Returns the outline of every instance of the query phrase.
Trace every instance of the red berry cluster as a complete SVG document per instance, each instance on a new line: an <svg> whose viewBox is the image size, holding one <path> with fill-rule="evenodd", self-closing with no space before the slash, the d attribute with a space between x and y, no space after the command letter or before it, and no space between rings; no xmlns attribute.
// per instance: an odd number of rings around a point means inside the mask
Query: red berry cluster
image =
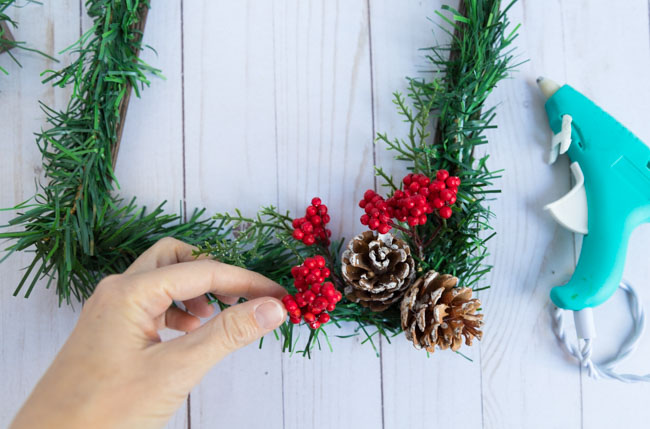
<svg viewBox="0 0 650 429"><path fill-rule="evenodd" d="M364 209L366 213L362 215L360 220L363 225L367 225L371 230L376 230L381 233L387 233L392 228L392 219L396 219L401 222L406 222L410 226L424 225L427 221L427 215L437 211L441 218L446 219L450 218L452 214L451 206L456 203L456 195L461 182L459 177L452 176L445 170L439 170L434 181L422 174L409 174L402 179L404 188L395 191L392 197L387 200L371 190L365 192L364 199L359 202L359 206Z"/></svg>
<svg viewBox="0 0 650 429"><path fill-rule="evenodd" d="M307 207L306 212L304 217L294 219L292 225L294 229L292 236L297 240L302 241L305 245L310 246L314 244L318 241L325 245L329 245L330 241L331 231L326 228L326 224L330 222L330 218L327 206L321 203L321 199L316 197L311 200L311 205Z"/></svg>
<svg viewBox="0 0 650 429"><path fill-rule="evenodd" d="M286 295L282 300L288 312L291 323L297 324L303 319L313 329L317 329L323 324L330 320L330 316L326 311L333 311L338 303L342 298L342 293L336 289L332 282L325 282L326 278L330 276L330 271L327 267L323 256L318 255L304 260L303 264L292 268L291 272L294 279L294 284L298 292L294 295Z"/></svg>
<svg viewBox="0 0 650 429"><path fill-rule="evenodd" d="M383 234L387 233L391 228L391 209L383 197L372 190L367 190L364 194L364 198L359 202L359 206L364 209L366 213L362 215L360 220L363 225L367 225L371 230L375 230Z"/></svg>

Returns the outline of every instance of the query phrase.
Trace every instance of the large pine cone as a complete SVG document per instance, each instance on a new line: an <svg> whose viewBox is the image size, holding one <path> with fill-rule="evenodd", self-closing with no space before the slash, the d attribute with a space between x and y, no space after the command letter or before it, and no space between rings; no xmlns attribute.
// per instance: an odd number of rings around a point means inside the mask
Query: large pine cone
<svg viewBox="0 0 650 429"><path fill-rule="evenodd" d="M342 274L346 284L344 291L348 299L374 311L383 311L401 298L415 277L415 264L409 246L402 240L396 238L390 234L379 234L374 231L367 231L353 238L348 245L342 256Z"/></svg>
<svg viewBox="0 0 650 429"><path fill-rule="evenodd" d="M401 324L407 338L412 341L415 347L419 349L424 348L429 352L433 352L437 344L441 350L450 348L455 352L461 347L463 335L467 346L471 345L474 337L481 339L482 333L479 329L483 324L483 314L474 314L481 305L480 299L472 299L472 289L467 287L463 288L455 288L459 279L448 274L442 275L434 271L430 271L415 281L404 297L401 304Z"/></svg>

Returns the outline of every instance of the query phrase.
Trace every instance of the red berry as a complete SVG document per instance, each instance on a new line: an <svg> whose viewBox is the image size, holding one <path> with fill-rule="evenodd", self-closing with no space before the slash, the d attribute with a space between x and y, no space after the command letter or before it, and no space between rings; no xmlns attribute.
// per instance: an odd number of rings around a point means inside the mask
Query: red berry
<svg viewBox="0 0 650 429"><path fill-rule="evenodd" d="M448 200L448 203L454 205L457 200L457 198L455 194Z"/></svg>
<svg viewBox="0 0 650 429"><path fill-rule="evenodd" d="M439 170L436 175L436 178L440 181L445 181L449 176L449 172L446 170Z"/></svg>
<svg viewBox="0 0 650 429"><path fill-rule="evenodd" d="M378 228L377 231L382 234L386 234L387 233L391 230L391 226L386 223L382 223Z"/></svg>
<svg viewBox="0 0 650 429"><path fill-rule="evenodd" d="M427 220L427 216L424 214L420 216L419 221L420 225L422 225L426 224Z"/></svg>
<svg viewBox="0 0 650 429"><path fill-rule="evenodd" d="M443 207L444 206L444 202L443 200L439 198L435 198L432 203L432 204L435 209L439 209Z"/></svg>
<svg viewBox="0 0 650 429"><path fill-rule="evenodd" d="M419 190L420 186L421 185L417 182L413 182L409 185L408 189L412 192L416 192Z"/></svg>
<svg viewBox="0 0 650 429"><path fill-rule="evenodd" d="M314 228L312 224L309 222L304 222L300 227L302 231L306 233L310 233L313 232Z"/></svg>
<svg viewBox="0 0 650 429"><path fill-rule="evenodd" d="M321 199L317 197L315 197L311 200L311 204L316 207L319 207L317 206L321 205Z"/></svg>
<svg viewBox="0 0 650 429"><path fill-rule="evenodd" d="M335 310L336 306L336 302L331 302L331 300L329 305L328 303L327 311L331 311L330 312Z"/></svg>
<svg viewBox="0 0 650 429"><path fill-rule="evenodd" d="M336 302L339 302L342 298L342 294L341 292L337 290L336 292L335 290Z"/></svg>
<svg viewBox="0 0 650 429"><path fill-rule="evenodd" d="M424 175L420 175L419 179L418 179L420 186L424 187L428 186L431 181L429 178Z"/></svg>
<svg viewBox="0 0 650 429"><path fill-rule="evenodd" d="M312 304L308 306L308 311L315 315L321 314L320 313L324 310L317 307L316 307Z"/></svg>
<svg viewBox="0 0 650 429"><path fill-rule="evenodd" d="M309 269L310 270L314 270L312 269L316 268L316 261L311 258L306 258L303 265Z"/></svg>
<svg viewBox="0 0 650 429"><path fill-rule="evenodd" d="M293 238L294 238L297 240L302 240L304 236L304 232L303 231L299 229L295 229L292 234Z"/></svg>
<svg viewBox="0 0 650 429"><path fill-rule="evenodd" d="M412 180L412 174L409 174L403 178L403 183L407 186L409 186L411 184Z"/></svg>
<svg viewBox="0 0 650 429"><path fill-rule="evenodd" d="M303 316L304 320L309 323L314 322L316 318L315 318L314 314L310 312L307 312L303 314Z"/></svg>
<svg viewBox="0 0 650 429"><path fill-rule="evenodd" d="M375 230L379 227L380 223L379 219L375 218L371 218L368 224L368 225L371 230Z"/></svg>
<svg viewBox="0 0 650 429"><path fill-rule="evenodd" d="M443 189L445 190L440 191L440 198L445 201L449 201L452 197L454 195L452 191L448 189Z"/></svg>
<svg viewBox="0 0 650 429"><path fill-rule="evenodd" d="M414 217L410 217L410 215L407 219L407 222L409 226L413 227L418 225L418 219Z"/></svg>
<svg viewBox="0 0 650 429"><path fill-rule="evenodd" d="M302 222L304 222L305 219L303 218L297 218L292 221L292 225L294 229L298 228Z"/></svg>
<svg viewBox="0 0 650 429"><path fill-rule="evenodd" d="M329 302L328 301L325 297L321 296L320 296L315 299L314 304L313 302L314 307L324 310L327 306Z"/></svg>
<svg viewBox="0 0 650 429"><path fill-rule="evenodd" d="M321 272L322 276L322 277L326 278L330 276L331 274L330 269L328 268L323 268Z"/></svg>
<svg viewBox="0 0 650 429"><path fill-rule="evenodd" d="M320 216L314 216L310 218L310 221L313 226L320 226L322 222L322 220Z"/></svg>
<svg viewBox="0 0 650 429"><path fill-rule="evenodd" d="M440 191L444 189L445 189L446 186L444 182L439 180L437 180L433 182L432 183L429 187L431 191L435 192L436 191Z"/></svg>
<svg viewBox="0 0 650 429"><path fill-rule="evenodd" d="M328 213L328 209L326 205L323 204L318 207L318 211L321 216L323 216L327 214Z"/></svg>
<svg viewBox="0 0 650 429"><path fill-rule="evenodd" d="M309 323L310 328L314 330L318 329L321 325L321 323L317 321L316 321Z"/></svg>
<svg viewBox="0 0 650 429"><path fill-rule="evenodd" d="M299 324L301 320L299 317L295 318L296 317L290 317L290 322L294 324Z"/></svg>
<svg viewBox="0 0 650 429"><path fill-rule="evenodd" d="M323 324L328 323L330 319L330 315L327 313L323 313L319 315L318 320L321 324Z"/></svg>
<svg viewBox="0 0 650 429"><path fill-rule="evenodd" d="M371 200L376 194L374 191L369 189L364 194L364 199L367 200Z"/></svg>
<svg viewBox="0 0 650 429"><path fill-rule="evenodd" d="M303 243L306 245L310 246L314 244L315 242L316 241L314 236L312 235L305 235L305 237L303 239Z"/></svg>
<svg viewBox="0 0 650 429"><path fill-rule="evenodd" d="M361 201L360 199L359 206L361 208L365 208L365 206L367 203L368 202L364 199L362 199Z"/></svg>
<svg viewBox="0 0 650 429"><path fill-rule="evenodd" d="M323 224L325 224L329 223L331 219L329 214L321 215Z"/></svg>
<svg viewBox="0 0 650 429"><path fill-rule="evenodd" d="M452 215L452 210L450 207L446 206L443 207L439 209L439 211L440 216L444 219L447 219L451 217Z"/></svg>
<svg viewBox="0 0 650 429"><path fill-rule="evenodd" d="M314 293L310 290L307 291L303 293L303 295L304 298L307 303L312 303L315 299L316 297Z"/></svg>
<svg viewBox="0 0 650 429"><path fill-rule="evenodd" d="M417 207L415 207L410 210L410 214L415 217L418 217L422 215L422 210L421 210Z"/></svg>

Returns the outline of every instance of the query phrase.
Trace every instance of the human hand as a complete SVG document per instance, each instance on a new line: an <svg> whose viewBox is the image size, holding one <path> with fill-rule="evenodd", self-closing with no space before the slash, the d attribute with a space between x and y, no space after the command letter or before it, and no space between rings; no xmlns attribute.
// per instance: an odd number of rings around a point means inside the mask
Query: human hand
<svg viewBox="0 0 650 429"><path fill-rule="evenodd" d="M148 428L162 427L185 400L190 391L210 368L228 354L272 331L284 321L286 315L283 304L277 300L286 294L285 289L262 275L205 258L194 259L193 247L169 237L160 241L140 256L124 274L110 276L101 281L81 312L78 322L71 335L14 420L12 428L58 427L75 428L131 427ZM241 295L250 301L228 308L202 326L198 317L209 317L214 309L205 296L208 291L218 295L224 302L235 304ZM191 333L162 343L158 331L165 327ZM171 305L174 300L184 302L187 312Z"/></svg>

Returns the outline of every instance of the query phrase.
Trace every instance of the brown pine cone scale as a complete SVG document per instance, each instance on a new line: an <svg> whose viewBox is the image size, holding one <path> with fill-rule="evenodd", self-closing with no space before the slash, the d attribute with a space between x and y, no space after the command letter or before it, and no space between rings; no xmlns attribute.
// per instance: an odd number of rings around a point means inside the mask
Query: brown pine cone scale
<svg viewBox="0 0 650 429"><path fill-rule="evenodd" d="M401 324L407 338L412 341L415 347L419 349L423 348L430 352L434 352L436 344L440 349L449 349L456 351L461 347L463 336L468 347L472 344L473 338L481 339L482 335L483 315L475 312L481 305L480 299L472 299L472 288L456 288L458 281L456 277L446 274L442 275L434 271L429 271L423 276L417 279L406 293L401 303Z"/></svg>

